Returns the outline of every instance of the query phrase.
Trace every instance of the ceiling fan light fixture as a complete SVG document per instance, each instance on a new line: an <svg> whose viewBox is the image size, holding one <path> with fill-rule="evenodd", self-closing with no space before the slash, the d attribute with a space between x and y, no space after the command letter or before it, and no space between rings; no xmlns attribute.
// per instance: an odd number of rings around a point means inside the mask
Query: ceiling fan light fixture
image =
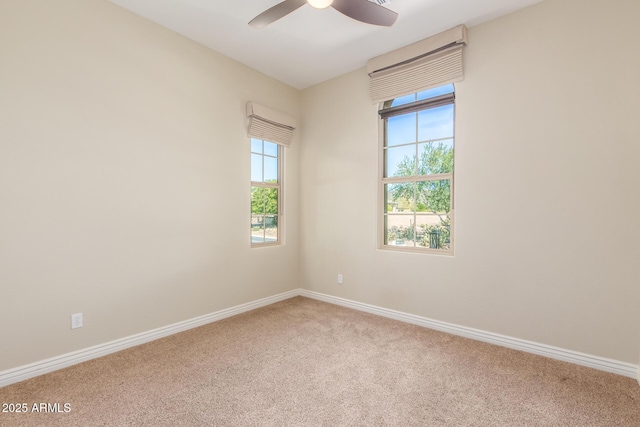
<svg viewBox="0 0 640 427"><path fill-rule="evenodd" d="M330 7L348 17L361 22L374 25L391 27L397 19L397 13L380 5L391 1L389 0L284 0L263 12L248 23L255 28L262 28L298 9L307 4L317 9L324 9Z"/></svg>
<svg viewBox="0 0 640 427"><path fill-rule="evenodd" d="M329 7L333 2L333 0L307 0L308 4L317 9L323 9Z"/></svg>

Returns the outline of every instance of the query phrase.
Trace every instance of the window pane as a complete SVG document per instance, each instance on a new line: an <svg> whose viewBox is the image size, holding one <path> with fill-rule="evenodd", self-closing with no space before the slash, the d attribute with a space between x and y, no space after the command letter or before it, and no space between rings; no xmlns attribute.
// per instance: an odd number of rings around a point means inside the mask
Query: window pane
<svg viewBox="0 0 640 427"><path fill-rule="evenodd" d="M251 181L259 182L263 181L263 166L262 162L263 156L259 154L251 154Z"/></svg>
<svg viewBox="0 0 640 427"><path fill-rule="evenodd" d="M454 111L453 105L446 105L440 107L423 110L418 113L419 118L418 121L419 125L418 136L418 140L425 141L436 139L453 137L454 133L453 111Z"/></svg>
<svg viewBox="0 0 640 427"><path fill-rule="evenodd" d="M430 89L423 91L417 93L417 100L422 100L446 94L454 93L454 86L455 85L451 84L446 85Z"/></svg>
<svg viewBox="0 0 640 427"><path fill-rule="evenodd" d="M278 214L278 188L265 188L252 186L251 191L251 214Z"/></svg>
<svg viewBox="0 0 640 427"><path fill-rule="evenodd" d="M416 246L434 249L450 249L450 220L448 215L437 215L433 214L429 215L423 215L421 214L416 216L416 237L415 242Z"/></svg>
<svg viewBox="0 0 640 427"><path fill-rule="evenodd" d="M267 155L277 157L278 153L278 145L274 143L266 141L264 141L264 154Z"/></svg>
<svg viewBox="0 0 640 427"><path fill-rule="evenodd" d="M264 188L264 212L267 214L271 214L278 215L278 188Z"/></svg>
<svg viewBox="0 0 640 427"><path fill-rule="evenodd" d="M453 164L454 160L453 153L453 139L448 139L435 142L418 144L419 159L418 170L418 174L421 175L449 173L453 173Z"/></svg>
<svg viewBox="0 0 640 427"><path fill-rule="evenodd" d="M261 140L253 138L251 140L251 152L262 154L263 153L262 146L262 140Z"/></svg>
<svg viewBox="0 0 640 427"><path fill-rule="evenodd" d="M451 180L445 180L423 181L417 183L416 198L416 212L432 212L442 214L448 214L450 211L451 195L450 186Z"/></svg>
<svg viewBox="0 0 640 427"><path fill-rule="evenodd" d="M264 156L264 182L268 182L273 183L278 181L278 162L277 158Z"/></svg>
<svg viewBox="0 0 640 427"><path fill-rule="evenodd" d="M252 215L251 222L251 243L263 243L265 240L265 227L264 223L265 215Z"/></svg>
<svg viewBox="0 0 640 427"><path fill-rule="evenodd" d="M386 212L414 212L414 205L415 183L411 182L406 183L385 184L385 194L386 206L385 208Z"/></svg>
<svg viewBox="0 0 640 427"><path fill-rule="evenodd" d="M385 150L385 170L384 177L405 176L411 176L416 174L416 167L415 163L416 159L416 145L407 145L409 146L391 147Z"/></svg>
<svg viewBox="0 0 640 427"><path fill-rule="evenodd" d="M415 229L414 224L414 215L390 214L386 216L385 227L385 240L388 245L399 246L414 246L414 240Z"/></svg>
<svg viewBox="0 0 640 427"><path fill-rule="evenodd" d="M416 123L417 113L409 113L387 118L387 131L386 146L391 146L408 143L415 142L417 141L416 136Z"/></svg>
<svg viewBox="0 0 640 427"><path fill-rule="evenodd" d="M251 190L251 208L252 212L251 221L251 243L256 243L277 242L278 238L278 189L274 188L263 188L254 186Z"/></svg>

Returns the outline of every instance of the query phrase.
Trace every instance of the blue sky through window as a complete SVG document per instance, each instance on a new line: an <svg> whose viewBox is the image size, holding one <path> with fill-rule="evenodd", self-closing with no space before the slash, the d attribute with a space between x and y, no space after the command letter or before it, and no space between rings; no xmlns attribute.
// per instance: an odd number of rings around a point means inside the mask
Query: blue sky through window
<svg viewBox="0 0 640 427"><path fill-rule="evenodd" d="M274 143L253 138L251 140L251 181L258 182L277 182L278 176L278 145Z"/></svg>
<svg viewBox="0 0 640 427"><path fill-rule="evenodd" d="M421 111L418 114L418 141L424 141L451 137L454 135L453 120L454 108L452 104Z"/></svg>
<svg viewBox="0 0 640 427"><path fill-rule="evenodd" d="M454 84L448 84L442 86L422 91L417 93L411 94L394 99L391 105L392 107L405 104L419 100L423 100L443 95L445 94L449 94L454 92Z"/></svg>

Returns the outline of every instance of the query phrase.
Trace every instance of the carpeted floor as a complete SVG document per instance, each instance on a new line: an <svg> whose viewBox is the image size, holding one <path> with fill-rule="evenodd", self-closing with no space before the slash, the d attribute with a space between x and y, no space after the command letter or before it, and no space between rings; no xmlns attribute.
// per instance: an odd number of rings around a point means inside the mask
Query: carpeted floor
<svg viewBox="0 0 640 427"><path fill-rule="evenodd" d="M0 413L1 426L140 426L270 426L320 425L329 426L640 426L640 387L635 380L443 333L300 297L279 303L0 389L0 404L27 404L29 413ZM47 403L57 412L31 412L34 404Z"/></svg>

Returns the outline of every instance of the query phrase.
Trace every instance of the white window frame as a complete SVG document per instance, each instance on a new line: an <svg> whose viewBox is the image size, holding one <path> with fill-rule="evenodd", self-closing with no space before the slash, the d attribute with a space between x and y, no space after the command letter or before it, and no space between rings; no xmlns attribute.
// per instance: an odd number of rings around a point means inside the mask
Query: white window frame
<svg viewBox="0 0 640 427"><path fill-rule="evenodd" d="M452 173L419 175L396 177L385 177L385 160L387 132L386 125L388 119L379 114L379 163L378 168L379 172L378 203L378 248L384 250L453 256L454 252L454 240L455 232L454 228L455 218L454 199L455 151L455 127L456 123L455 116L456 112L455 101L455 87L452 96L454 101L439 103L439 99L444 97L435 97L423 103L422 107L418 106L413 112L418 112L444 105L452 104L454 108L454 119L453 151L454 161ZM450 205L449 216L450 220L449 229L449 249L440 248L436 249L428 247L392 245L385 243L386 233L386 221L388 216L385 189L385 185L397 183L413 183L439 180L450 180ZM407 213L408 217L413 215L413 223L415 228L416 218L419 213L415 207L417 202L414 198L414 209L412 213ZM410 110L407 105L421 103L419 101L399 106L394 108ZM407 143L406 145L416 144L416 159L419 159L418 147L422 140L414 143ZM391 105L391 100L387 103L379 103L380 111L384 110L386 105Z"/></svg>
<svg viewBox="0 0 640 427"><path fill-rule="evenodd" d="M255 214L251 210L251 190L255 187L268 189L273 188L277 189L278 196L277 205L277 228L276 240L270 241L266 240L266 213L263 217L263 224L265 228L263 236L266 241L259 242L253 242L253 227L250 227L250 240L252 248L258 248L274 246L279 246L284 244L284 216L283 209L284 203L283 184L284 146L270 141L258 138L250 138L250 153L249 157L251 166L252 158L253 154L262 156L263 165L262 168L264 177L264 157L275 157L264 154L264 142L275 144L277 148L277 183L261 181L255 181L251 180L250 185L250 223L253 224ZM262 141L262 153L254 152L251 147L252 140Z"/></svg>

